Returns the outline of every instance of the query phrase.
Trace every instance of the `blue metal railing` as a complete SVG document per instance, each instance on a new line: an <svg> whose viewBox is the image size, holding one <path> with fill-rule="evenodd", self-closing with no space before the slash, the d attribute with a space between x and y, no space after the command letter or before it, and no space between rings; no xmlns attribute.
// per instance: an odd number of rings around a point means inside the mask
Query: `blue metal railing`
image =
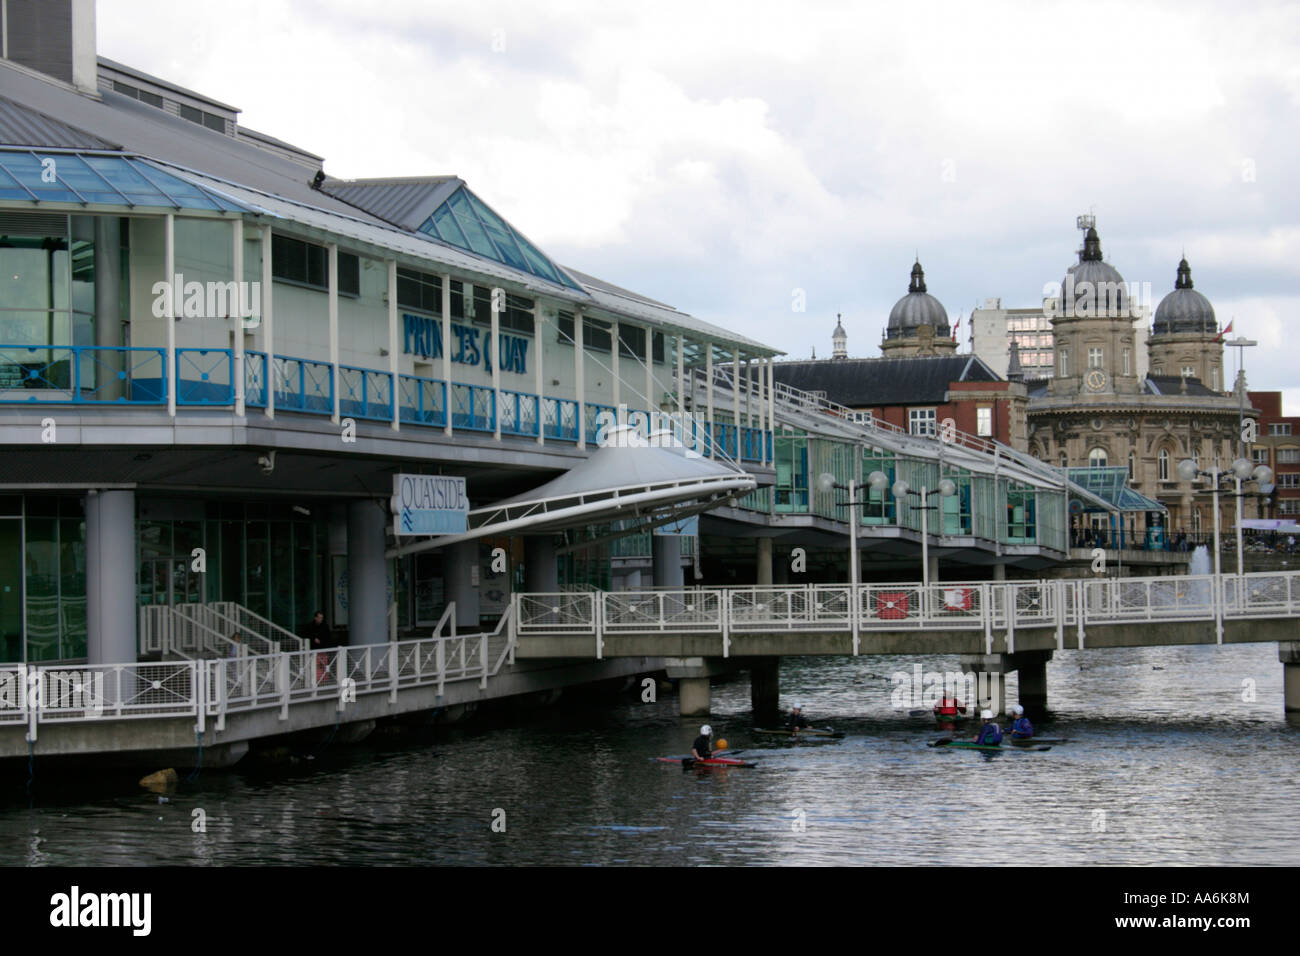
<svg viewBox="0 0 1300 956"><path fill-rule="evenodd" d="M580 423L577 401L501 389L499 409L492 387L399 374L395 389L392 372L339 365L337 382L329 362L276 354L270 361L264 351L245 350L243 366L245 405L264 409L273 395L276 410L331 416L337 388L341 416L391 422L395 400L401 423L445 428L449 413L454 429L494 433L499 417L502 434L549 439L576 443L581 428L588 444L597 444L601 424L618 415L614 406L585 402ZM106 404L167 405L168 396L165 348L0 344L0 404ZM237 376L233 349L176 348L177 406L233 406ZM689 420L672 426L679 440L708 455L711 443L721 455L755 463L772 454L773 435L763 430ZM626 421L644 434L654 425L650 412L629 408Z"/></svg>
<svg viewBox="0 0 1300 956"><path fill-rule="evenodd" d="M166 354L164 349L85 346L0 345L0 404L166 404Z"/></svg>

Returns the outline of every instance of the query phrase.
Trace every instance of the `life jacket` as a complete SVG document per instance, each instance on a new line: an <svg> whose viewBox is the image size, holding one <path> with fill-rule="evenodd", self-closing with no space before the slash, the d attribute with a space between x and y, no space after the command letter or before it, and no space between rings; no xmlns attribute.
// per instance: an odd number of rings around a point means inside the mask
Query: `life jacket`
<svg viewBox="0 0 1300 956"><path fill-rule="evenodd" d="M959 702L954 698L944 697L935 708L935 713L944 716L955 716L958 714Z"/></svg>
<svg viewBox="0 0 1300 956"><path fill-rule="evenodd" d="M991 722L982 726L977 742L982 745L997 745L1002 742L1003 736L1000 727L996 724Z"/></svg>

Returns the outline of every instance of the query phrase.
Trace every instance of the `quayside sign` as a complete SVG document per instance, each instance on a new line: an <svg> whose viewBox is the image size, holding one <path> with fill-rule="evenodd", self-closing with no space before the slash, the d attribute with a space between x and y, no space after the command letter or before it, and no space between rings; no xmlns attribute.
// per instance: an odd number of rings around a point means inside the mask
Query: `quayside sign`
<svg viewBox="0 0 1300 956"><path fill-rule="evenodd" d="M467 530L469 505L464 477L399 474L394 476L393 494L391 506L394 517L394 532L396 536L461 534Z"/></svg>

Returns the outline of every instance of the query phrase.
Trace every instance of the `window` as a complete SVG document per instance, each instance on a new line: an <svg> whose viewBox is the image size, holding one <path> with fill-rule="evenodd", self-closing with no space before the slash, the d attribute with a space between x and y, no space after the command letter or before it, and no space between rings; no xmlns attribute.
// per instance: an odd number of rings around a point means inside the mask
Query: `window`
<svg viewBox="0 0 1300 956"><path fill-rule="evenodd" d="M272 241L272 271L274 278L323 290L327 290L328 274L328 250L323 246L273 234ZM338 256L338 282L340 294L355 297L359 295L359 258L355 255L339 251Z"/></svg>
<svg viewBox="0 0 1300 956"><path fill-rule="evenodd" d="M1127 376L1131 374L1131 349L1124 347L1122 355L1122 363L1123 375Z"/></svg>
<svg viewBox="0 0 1300 956"><path fill-rule="evenodd" d="M1300 471L1293 473L1282 473L1277 475L1276 482L1278 487L1287 489L1300 488Z"/></svg>
<svg viewBox="0 0 1300 956"><path fill-rule="evenodd" d="M1193 366L1185 365L1181 369L1181 376L1185 378L1196 378L1196 371Z"/></svg>
<svg viewBox="0 0 1300 956"><path fill-rule="evenodd" d="M1220 369L1216 366L1212 368L1212 388L1215 392L1220 390Z"/></svg>
<svg viewBox="0 0 1300 956"><path fill-rule="evenodd" d="M1103 349L1099 347L1091 347L1088 351L1088 368L1103 368Z"/></svg>
<svg viewBox="0 0 1300 956"><path fill-rule="evenodd" d="M133 98L159 109L164 108L164 102L162 97L154 93L137 88L119 81L113 81L113 89L117 92Z"/></svg>
<svg viewBox="0 0 1300 956"><path fill-rule="evenodd" d="M1170 454L1168 449L1161 448L1158 454L1158 480L1162 481L1166 481L1170 480Z"/></svg>
<svg viewBox="0 0 1300 956"><path fill-rule="evenodd" d="M439 276L398 268L397 273L397 294L399 307L427 312L436 315L441 316L441 280Z"/></svg>
<svg viewBox="0 0 1300 956"><path fill-rule="evenodd" d="M1106 467L1108 460L1107 452L1103 448L1095 447L1090 450L1088 458L1090 468L1095 468Z"/></svg>
<svg viewBox="0 0 1300 956"><path fill-rule="evenodd" d="M1278 464L1295 464L1300 463L1300 449L1292 448L1278 449L1276 459Z"/></svg>
<svg viewBox="0 0 1300 956"><path fill-rule="evenodd" d="M1128 480L1132 482L1136 481L1136 458L1134 453L1130 452L1128 459Z"/></svg>
<svg viewBox="0 0 1300 956"><path fill-rule="evenodd" d="M983 437L991 437L993 434L993 409L990 407L978 407L976 411L977 413L977 435Z"/></svg>
<svg viewBox="0 0 1300 956"><path fill-rule="evenodd" d="M1194 534L1199 534L1202 528L1202 516L1200 508L1193 508L1191 516L1192 529Z"/></svg>
<svg viewBox="0 0 1300 956"><path fill-rule="evenodd" d="M1068 377L1069 373L1069 350L1063 347L1058 350L1059 372L1060 377Z"/></svg>
<svg viewBox="0 0 1300 956"><path fill-rule="evenodd" d="M909 433L913 435L936 436L936 410L932 408L911 408L909 412Z"/></svg>
<svg viewBox="0 0 1300 956"><path fill-rule="evenodd" d="M1162 366L1154 366L1151 370L1151 376L1163 376L1163 370Z"/></svg>
<svg viewBox="0 0 1300 956"><path fill-rule="evenodd" d="M1257 464L1263 464L1267 465L1269 462L1269 453L1267 448L1257 448L1252 450L1251 454L1253 462Z"/></svg>
<svg viewBox="0 0 1300 956"><path fill-rule="evenodd" d="M1292 434L1292 424L1288 422L1284 423L1269 423L1269 435L1278 436L1288 436Z"/></svg>
<svg viewBox="0 0 1300 956"><path fill-rule="evenodd" d="M612 350L612 338L611 329L608 324L584 316L583 333L583 345L586 350L608 353ZM574 344L576 341L573 314L561 311L558 316L557 322L558 330L558 341L565 344Z"/></svg>
<svg viewBox="0 0 1300 956"><path fill-rule="evenodd" d="M1291 515L1300 514L1300 499L1283 499L1278 502L1278 513L1285 515Z"/></svg>

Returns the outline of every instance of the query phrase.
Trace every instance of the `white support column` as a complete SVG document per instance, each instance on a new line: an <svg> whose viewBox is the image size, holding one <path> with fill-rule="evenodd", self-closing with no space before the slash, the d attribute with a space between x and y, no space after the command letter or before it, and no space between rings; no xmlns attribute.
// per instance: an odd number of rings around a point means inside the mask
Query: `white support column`
<svg viewBox="0 0 1300 956"><path fill-rule="evenodd" d="M333 402L331 421L337 425L340 421L341 384L339 377L338 291L338 243L329 243L327 247L328 251L328 316L329 352L333 382L332 386Z"/></svg>
<svg viewBox="0 0 1300 956"><path fill-rule="evenodd" d="M620 349L620 325L618 320L614 319L611 323L612 361L611 365L613 378L612 387L612 404L615 410L616 420L619 413L621 398ZM625 423L620 420L617 424L621 425Z"/></svg>
<svg viewBox="0 0 1300 956"><path fill-rule="evenodd" d="M500 311L504 303L505 293L503 288L494 288L491 293L490 322L490 338L487 355L491 365L491 378L493 394L494 439L501 440L501 399L499 353L500 349Z"/></svg>
<svg viewBox="0 0 1300 956"><path fill-rule="evenodd" d="M442 359L442 374L445 390L444 394L445 434L450 437L453 432L451 369L451 290L451 275L445 272L441 277L442 291L441 313Z"/></svg>
<svg viewBox="0 0 1300 956"><path fill-rule="evenodd" d="M388 260L387 268L389 342L388 346L392 413L391 428L395 431L400 430L399 352L398 347L399 339L397 289L397 264L395 260Z"/></svg>
<svg viewBox="0 0 1300 956"><path fill-rule="evenodd" d="M265 351L264 384L266 391L266 405L264 413L268 418L273 419L275 415L275 395L276 375L274 355L272 247L272 230L268 224L261 228L261 278L263 347Z"/></svg>
<svg viewBox="0 0 1300 956"><path fill-rule="evenodd" d="M776 459L776 381L772 372L772 363L774 359L771 355L767 355L767 423L774 435L772 439L772 458L769 463Z"/></svg>
<svg viewBox="0 0 1300 956"><path fill-rule="evenodd" d="M680 419L684 421L685 415L685 407L684 403L685 393L684 335L678 334L677 339L677 379L678 411Z"/></svg>
<svg viewBox="0 0 1300 956"><path fill-rule="evenodd" d="M706 351L706 388L707 416L709 432L709 458L716 458L716 432L714 426L714 393L713 344L710 340L704 343Z"/></svg>
<svg viewBox="0 0 1300 956"><path fill-rule="evenodd" d="M245 416L244 329L243 302L244 263L243 250L243 218L237 218L232 221L232 271L236 289L235 306L231 309L233 322L233 333L232 344L233 362L234 410L237 417Z"/></svg>
<svg viewBox="0 0 1300 956"><path fill-rule="evenodd" d="M175 328L176 304L183 294L183 289L175 289L175 264L174 215L170 213L165 216L164 250L164 273L171 293L167 298L166 313L164 319L166 323L166 367L165 371L168 412L170 417L175 418L177 406L177 374Z"/></svg>
<svg viewBox="0 0 1300 956"><path fill-rule="evenodd" d="M652 327L645 326L645 367L644 371L646 411L652 420L658 409L658 404L656 400L653 373L653 341L654 331ZM647 431L652 430L649 420L647 426Z"/></svg>
<svg viewBox="0 0 1300 956"><path fill-rule="evenodd" d="M537 418L537 442L540 446L545 444L544 427L544 399L543 395L544 383L543 365L544 339L543 327L545 322L542 308L539 303L536 309L534 323L534 369L535 391L537 398L536 414ZM557 426L558 424L558 405L557 407Z"/></svg>
<svg viewBox="0 0 1300 956"><path fill-rule="evenodd" d="M584 323L584 317L582 311L575 311L574 320L574 338L575 386L577 425L577 446L580 450L586 448L585 435L585 357L583 327Z"/></svg>
<svg viewBox="0 0 1300 956"><path fill-rule="evenodd" d="M732 373L733 383L733 413L734 423L738 432L741 425L740 372L740 352L738 348L733 351ZM739 457L739 442L737 438L737 460Z"/></svg>

